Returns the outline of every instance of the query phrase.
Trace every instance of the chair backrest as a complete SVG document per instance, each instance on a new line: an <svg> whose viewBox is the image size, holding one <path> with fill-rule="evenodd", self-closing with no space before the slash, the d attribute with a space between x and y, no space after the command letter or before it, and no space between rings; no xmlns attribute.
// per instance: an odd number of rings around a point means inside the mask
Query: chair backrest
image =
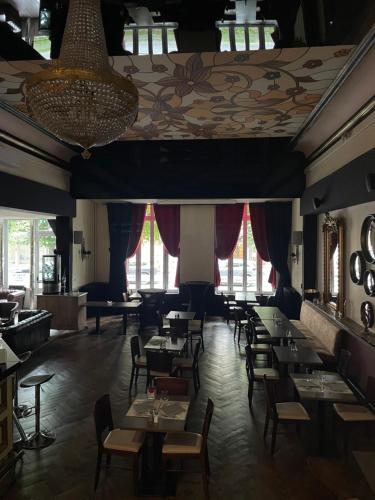
<svg viewBox="0 0 375 500"><path fill-rule="evenodd" d="M245 313L245 312L242 308L236 307L233 310L234 317L236 321L239 321L246 318Z"/></svg>
<svg viewBox="0 0 375 500"><path fill-rule="evenodd" d="M154 371L171 373L172 369L172 360L173 360L172 356L168 351L162 350L146 350L147 368L147 372Z"/></svg>
<svg viewBox="0 0 375 500"><path fill-rule="evenodd" d="M163 391L168 391L168 395L188 395L189 387L189 381L188 379L173 377L156 377L155 380L155 384L158 395Z"/></svg>
<svg viewBox="0 0 375 500"><path fill-rule="evenodd" d="M170 327L171 333L181 337L188 332L188 325L189 321L184 319L170 319Z"/></svg>
<svg viewBox="0 0 375 500"><path fill-rule="evenodd" d="M111 407L110 398L109 394L105 394L100 398L96 402L94 408L94 417L96 433L98 447L101 448L103 447L103 442L102 437L105 430L111 431L114 428Z"/></svg>
<svg viewBox="0 0 375 500"><path fill-rule="evenodd" d="M267 378L265 374L264 376L264 383L266 398L267 407L268 411L271 416L277 417L276 399L275 390L275 383Z"/></svg>
<svg viewBox="0 0 375 500"><path fill-rule="evenodd" d="M203 424L202 431L202 443L201 454L204 453L207 445L207 440L210 426L214 408L214 404L212 400L208 397L207 403L205 417Z"/></svg>
<svg viewBox="0 0 375 500"><path fill-rule="evenodd" d="M140 356L140 352L139 341L138 336L133 336L130 341L131 351L132 361L133 365L135 364L137 355L138 356Z"/></svg>
<svg viewBox="0 0 375 500"><path fill-rule="evenodd" d="M246 361L246 367L248 379L249 383L252 383L254 380L254 372L253 357L253 353L250 345L249 344L245 346Z"/></svg>
<svg viewBox="0 0 375 500"><path fill-rule="evenodd" d="M5 318L6 318L8 322L12 322L14 320L15 314L18 308L19 304L18 302L1 302L0 305L0 317L4 319Z"/></svg>
<svg viewBox="0 0 375 500"><path fill-rule="evenodd" d="M343 349L340 349L339 357L337 370L340 375L345 378L349 377L348 376L349 369L351 357L351 352L347 350L342 348Z"/></svg>
<svg viewBox="0 0 375 500"><path fill-rule="evenodd" d="M193 368L195 368L196 367L198 363L199 355L201 344L201 339L199 339L196 344L194 349L193 358Z"/></svg>

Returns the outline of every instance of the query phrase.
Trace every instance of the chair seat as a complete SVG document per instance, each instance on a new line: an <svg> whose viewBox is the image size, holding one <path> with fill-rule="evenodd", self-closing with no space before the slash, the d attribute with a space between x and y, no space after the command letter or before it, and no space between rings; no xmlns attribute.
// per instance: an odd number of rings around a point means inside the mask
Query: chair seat
<svg viewBox="0 0 375 500"><path fill-rule="evenodd" d="M302 404L298 402L284 402L282 403L276 403L276 407L278 416L280 420L290 420L307 421L311 420L307 412Z"/></svg>
<svg viewBox="0 0 375 500"><path fill-rule="evenodd" d="M54 375L55 374L43 374L39 375L33 376L27 378L21 382L20 386L24 388L34 387L38 385L40 385L50 380Z"/></svg>
<svg viewBox="0 0 375 500"><path fill-rule="evenodd" d="M173 366L177 368L184 368L188 369L189 368L191 369L193 365L193 359L191 358L184 358L180 357L182 358L174 358L173 361Z"/></svg>
<svg viewBox="0 0 375 500"><path fill-rule="evenodd" d="M115 450L134 453L138 453L142 446L145 438L145 434L140 431L117 429L113 429L107 436L103 444L104 448L108 450Z"/></svg>
<svg viewBox="0 0 375 500"><path fill-rule="evenodd" d="M265 374L267 378L267 379L276 380L280 379L279 378L279 374L278 370L271 368L254 368L254 376L255 380L263 380L264 376Z"/></svg>
<svg viewBox="0 0 375 500"><path fill-rule="evenodd" d="M135 363L138 368L145 368L147 364L146 356L137 356L136 361Z"/></svg>
<svg viewBox="0 0 375 500"><path fill-rule="evenodd" d="M163 455L168 454L199 454L201 450L202 442L202 435L200 434L188 432L182 433L167 433L163 446L162 451Z"/></svg>
<svg viewBox="0 0 375 500"><path fill-rule="evenodd" d="M271 352L271 348L270 344L251 344L251 350L255 353L269 353Z"/></svg>
<svg viewBox="0 0 375 500"><path fill-rule="evenodd" d="M162 372L154 370L150 370L150 376L153 377L169 377L172 375L168 372Z"/></svg>
<svg viewBox="0 0 375 500"><path fill-rule="evenodd" d="M246 326L248 324L248 320L246 319L241 319L239 322L240 325L242 326Z"/></svg>
<svg viewBox="0 0 375 500"><path fill-rule="evenodd" d="M263 332L263 334L269 335L268 331L265 327L264 325L256 325L255 328L256 333L260 333Z"/></svg>
<svg viewBox="0 0 375 500"><path fill-rule="evenodd" d="M202 330L201 325L201 321L199 320L193 320L189 321L189 333L200 333Z"/></svg>
<svg viewBox="0 0 375 500"><path fill-rule="evenodd" d="M351 422L361 421L365 422L375 421L375 415L370 409L365 406L361 405L349 404L337 403L333 405L336 412L339 417L343 420L348 422L353 421Z"/></svg>

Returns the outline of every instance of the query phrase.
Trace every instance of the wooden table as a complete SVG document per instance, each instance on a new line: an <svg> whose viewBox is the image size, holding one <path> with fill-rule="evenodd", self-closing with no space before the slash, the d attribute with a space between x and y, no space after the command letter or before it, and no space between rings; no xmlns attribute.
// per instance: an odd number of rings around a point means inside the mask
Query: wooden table
<svg viewBox="0 0 375 500"><path fill-rule="evenodd" d="M124 302L100 301L88 301L87 306L94 310L96 319L96 325L95 334L101 334L100 325L100 319L103 311L108 312L110 309L111 315L113 312L113 315L120 314L123 316L123 335L126 335L127 325L127 314L134 314L138 313L141 307L142 302L138 301Z"/></svg>
<svg viewBox="0 0 375 500"><path fill-rule="evenodd" d="M186 342L186 338L177 337L175 343L170 337L158 336L153 336L146 344L144 347L145 350L165 350L169 352L177 354L182 352L184 348Z"/></svg>
<svg viewBox="0 0 375 500"><path fill-rule="evenodd" d="M193 320L195 317L195 312L189 311L191 312L181 311L171 311L166 315L166 319L171 320Z"/></svg>
<svg viewBox="0 0 375 500"><path fill-rule="evenodd" d="M295 339L305 339L304 334L297 328L287 319L278 318L274 320L263 319L262 323L271 336L271 337L282 340L286 343L290 340Z"/></svg>
<svg viewBox="0 0 375 500"><path fill-rule="evenodd" d="M256 297L254 292L236 292L235 295L235 299L236 303L240 305L243 303L251 302L256 303L257 303Z"/></svg>
<svg viewBox="0 0 375 500"><path fill-rule="evenodd" d="M275 317L280 318L284 320L285 320L289 319L282 313L278 307L268 306L254 306L253 308L254 310L262 321L265 320L271 320Z"/></svg>
<svg viewBox="0 0 375 500"><path fill-rule="evenodd" d="M165 493L164 489L162 469L162 447L164 439L164 434L168 432L181 433L185 432L186 423L190 402L190 397L186 396L171 396L167 402L162 402L162 406L159 410L159 419L158 423L154 423L151 418L150 410L154 408L158 408L160 404L160 400L148 400L146 395L137 395L130 407L123 421L123 428L142 431L148 433L148 446L145 446L145 452L143 456L141 488L141 495L147 495L160 496ZM175 496L176 492L176 484L167 484L168 495ZM170 411L173 406L176 410L176 405L181 405L180 412L176 411ZM176 419L176 413L180 414Z"/></svg>
<svg viewBox="0 0 375 500"><path fill-rule="evenodd" d="M317 416L318 426L318 445L320 453L324 454L326 448L325 415L325 411L326 403L356 403L357 399L351 389L339 374L333 372L332 375L322 374L291 374L290 377L300 400L316 401L318 404L318 412Z"/></svg>
<svg viewBox="0 0 375 500"><path fill-rule="evenodd" d="M292 364L295 368L296 365L313 366L319 366L323 365L323 362L319 356L314 350L309 347L297 347L296 351L292 350L290 346L274 346L273 349L276 358L279 363L287 366Z"/></svg>

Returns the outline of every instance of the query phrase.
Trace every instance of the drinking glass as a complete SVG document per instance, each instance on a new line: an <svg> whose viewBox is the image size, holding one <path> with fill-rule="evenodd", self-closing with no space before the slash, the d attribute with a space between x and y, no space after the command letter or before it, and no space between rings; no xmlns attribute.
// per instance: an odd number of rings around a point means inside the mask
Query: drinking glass
<svg viewBox="0 0 375 500"><path fill-rule="evenodd" d="M147 398L151 400L154 399L155 399L156 389L155 387L151 386L149 386L147 390Z"/></svg>

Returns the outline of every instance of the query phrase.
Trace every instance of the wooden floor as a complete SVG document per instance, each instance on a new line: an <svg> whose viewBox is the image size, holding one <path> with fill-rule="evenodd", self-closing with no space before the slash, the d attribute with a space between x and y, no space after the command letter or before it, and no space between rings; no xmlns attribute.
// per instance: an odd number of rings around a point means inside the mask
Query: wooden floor
<svg viewBox="0 0 375 500"><path fill-rule="evenodd" d="M316 456L316 440L313 430L303 430L298 437L293 428L278 437L274 459L270 457L263 440L264 400L262 389L255 391L253 415L248 408L244 353L233 340L233 330L220 319L208 321L205 331L206 350L200 359L201 389L197 398L193 400L188 429L200 432L208 395L214 400L215 408L208 441L212 475L210 482L211 498L238 500L244 499L261 500L315 500L357 498L363 500L373 498L352 457L344 458L337 453L327 459ZM56 338L33 355L21 376L47 372L55 373L54 378L42 388L42 425L57 432L56 442L48 448L38 451L25 451L23 462L17 466L16 481L5 497L9 500L41 500L128 499L133 498L131 472L113 468L105 475L104 471L96 494L93 493L93 479L97 449L92 416L93 404L98 397L107 392L111 395L115 424L121 426L121 419L129 406L128 389L131 364L129 339L137 330L137 325L130 322L127 337L119 335L122 327L120 318L107 318L101 323L106 330L102 336L88 335L94 328L94 322L90 320L88 332ZM182 473L178 480L177 498L199 499L203 497L199 474L189 472ZM362 432L354 436L356 449L374 449L373 445ZM21 389L20 401L33 401L33 390ZM27 431L32 431L33 416L22 421ZM139 391L144 392L144 378L139 383Z"/></svg>

